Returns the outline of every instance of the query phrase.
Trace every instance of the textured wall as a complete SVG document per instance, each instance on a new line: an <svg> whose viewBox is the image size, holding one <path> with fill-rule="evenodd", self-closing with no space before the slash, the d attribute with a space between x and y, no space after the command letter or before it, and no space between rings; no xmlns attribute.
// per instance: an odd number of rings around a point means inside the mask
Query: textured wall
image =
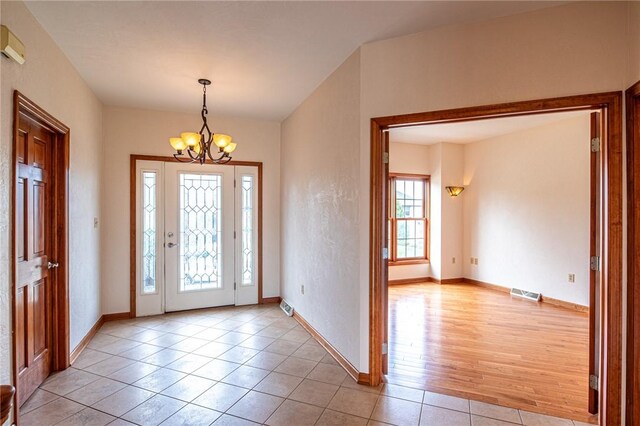
<svg viewBox="0 0 640 426"><path fill-rule="evenodd" d="M198 130L202 124L197 110L190 114L107 107L104 114L105 146L103 157L103 192L102 214L105 219L102 229L102 261L105 266L102 271L102 305L104 313L129 312L129 162L130 154L138 154L170 156L172 151L167 139L190 129ZM277 122L209 116L208 121L215 132L230 134L239 145L233 156L234 160L263 161L263 296L268 297L280 296L280 126Z"/></svg>
<svg viewBox="0 0 640 426"><path fill-rule="evenodd" d="M358 242L358 192L360 72L360 53L357 51L320 86L283 124L282 136L282 285L283 297L322 335L355 366L359 368L359 286L358 267L359 263ZM300 292L303 284L306 292Z"/></svg>
<svg viewBox="0 0 640 426"><path fill-rule="evenodd" d="M17 89L71 128L69 223L69 271L71 326L71 349L76 346L100 316L100 287L99 232L93 225L93 217L99 217L100 193L100 159L102 135L102 105L81 78L63 54L21 2L1 2L1 23L7 25L26 46L27 62L22 66L4 57L0 57L1 94L0 191L0 383L11 383L10 338L10 289L9 214L11 207L11 178L13 91Z"/></svg>
<svg viewBox="0 0 640 426"><path fill-rule="evenodd" d="M466 189L464 195L465 260L472 256L480 259L477 266L464 261L465 277L500 285L541 292L545 296L588 306L589 273L590 163L589 136L590 126L589 115L581 116L493 138L467 145L464 156ZM576 283L568 283L569 273L576 274Z"/></svg>

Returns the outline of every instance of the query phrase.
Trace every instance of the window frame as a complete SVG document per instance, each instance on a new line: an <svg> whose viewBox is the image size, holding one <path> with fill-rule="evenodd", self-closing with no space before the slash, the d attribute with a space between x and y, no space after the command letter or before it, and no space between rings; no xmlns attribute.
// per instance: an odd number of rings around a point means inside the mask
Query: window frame
<svg viewBox="0 0 640 426"><path fill-rule="evenodd" d="M402 173L389 173L387 184L387 228L390 233L387 239L389 245L388 249L389 265L405 265L429 263L430 249L429 237L430 235L430 220L429 216L430 208L430 175ZM424 232L425 252L424 256L417 257L397 258L397 224L399 219L396 216L396 195L395 184L397 180L419 181L423 181L423 213L421 217L417 218L400 219L405 221L410 220L425 220Z"/></svg>

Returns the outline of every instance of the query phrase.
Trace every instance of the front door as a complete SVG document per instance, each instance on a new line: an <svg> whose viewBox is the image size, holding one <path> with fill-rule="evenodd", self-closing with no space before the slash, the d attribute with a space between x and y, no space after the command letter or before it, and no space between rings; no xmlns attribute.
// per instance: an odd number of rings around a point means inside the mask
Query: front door
<svg viewBox="0 0 640 426"><path fill-rule="evenodd" d="M234 167L193 164L166 163L165 169L165 249L166 311L172 311L229 305L233 305L235 301L234 282L235 255L234 250Z"/></svg>
<svg viewBox="0 0 640 426"><path fill-rule="evenodd" d="M52 368L52 275L49 269L56 266L49 257L52 249L52 163L53 145L56 137L55 133L27 117L19 114L16 144L15 221L15 255L16 267L14 304L16 363L18 379L18 406L25 402L28 398L50 373Z"/></svg>
<svg viewBox="0 0 640 426"><path fill-rule="evenodd" d="M230 305L258 304L259 280L259 169L254 166L195 164L138 160L136 164L136 316L159 314L165 312Z"/></svg>

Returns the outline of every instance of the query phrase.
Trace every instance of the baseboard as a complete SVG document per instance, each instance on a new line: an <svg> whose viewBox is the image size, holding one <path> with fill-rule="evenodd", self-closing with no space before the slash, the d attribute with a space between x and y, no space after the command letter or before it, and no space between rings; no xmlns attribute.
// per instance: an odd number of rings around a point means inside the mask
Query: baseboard
<svg viewBox="0 0 640 426"><path fill-rule="evenodd" d="M105 314L103 315L104 321L104 322L120 320L126 319L130 319L131 317L130 312L121 312L119 313L115 313Z"/></svg>
<svg viewBox="0 0 640 426"><path fill-rule="evenodd" d="M458 284L462 283L464 279L462 278L451 278L447 279L444 279L438 280L440 284Z"/></svg>
<svg viewBox="0 0 640 426"><path fill-rule="evenodd" d="M543 302L551 305L558 306L563 308L585 313L589 313L589 307L570 302L568 302L556 299L550 297L542 296L540 301L537 303ZM510 292L510 288L505 287L481 281L465 278L464 277L463 282L487 288L496 291L509 294Z"/></svg>
<svg viewBox="0 0 640 426"><path fill-rule="evenodd" d="M80 342L73 350L70 354L70 364L73 364L78 357L86 347L90 341L95 335L100 328L104 323L104 316L100 316L100 317L85 336L83 338Z"/></svg>
<svg viewBox="0 0 640 426"><path fill-rule="evenodd" d="M428 282L432 282L433 278L429 277L417 277L413 278L409 278L401 279L389 280L388 283L390 285L395 285L414 284Z"/></svg>
<svg viewBox="0 0 640 426"><path fill-rule="evenodd" d="M85 336L82 339L78 345L71 351L69 359L70 359L70 364L73 364L83 351L94 336L105 322L126 319L130 319L130 313L128 312L105 314L100 317Z"/></svg>
<svg viewBox="0 0 640 426"><path fill-rule="evenodd" d="M388 282L389 285L394 285L415 284L429 282L439 284L455 284L463 282L464 278L459 278L439 279L432 277L416 277L414 278L410 278L390 280Z"/></svg>
<svg viewBox="0 0 640 426"><path fill-rule="evenodd" d="M587 313L590 311L588 306L581 305L574 303L560 300L544 296L542 296L541 301L549 304L573 310L580 312Z"/></svg>
<svg viewBox="0 0 640 426"><path fill-rule="evenodd" d="M371 386L370 378L370 374L368 373L364 373L360 372L358 376L358 381L357 379L358 384L364 385Z"/></svg>
<svg viewBox="0 0 640 426"><path fill-rule="evenodd" d="M341 354L321 335L296 311L294 310L293 318L308 332L309 332L316 341L338 362L356 382L360 383L361 375L367 377L366 381L369 382L367 373L361 373Z"/></svg>
<svg viewBox="0 0 640 426"><path fill-rule="evenodd" d="M267 298L263 298L261 303L264 304L276 303L280 303L282 299L280 298L282 297L269 297Z"/></svg>
<svg viewBox="0 0 640 426"><path fill-rule="evenodd" d="M463 278L463 283L471 284L490 289L496 291L504 293L510 293L510 288L504 287L489 283L481 281L468 278Z"/></svg>

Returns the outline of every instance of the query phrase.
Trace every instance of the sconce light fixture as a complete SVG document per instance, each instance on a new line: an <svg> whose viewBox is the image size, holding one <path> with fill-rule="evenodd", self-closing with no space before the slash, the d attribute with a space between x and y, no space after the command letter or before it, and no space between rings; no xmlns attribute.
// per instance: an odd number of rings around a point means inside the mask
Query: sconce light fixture
<svg viewBox="0 0 640 426"><path fill-rule="evenodd" d="M446 186L446 189L450 196L453 197L457 197L465 188L461 186Z"/></svg>

